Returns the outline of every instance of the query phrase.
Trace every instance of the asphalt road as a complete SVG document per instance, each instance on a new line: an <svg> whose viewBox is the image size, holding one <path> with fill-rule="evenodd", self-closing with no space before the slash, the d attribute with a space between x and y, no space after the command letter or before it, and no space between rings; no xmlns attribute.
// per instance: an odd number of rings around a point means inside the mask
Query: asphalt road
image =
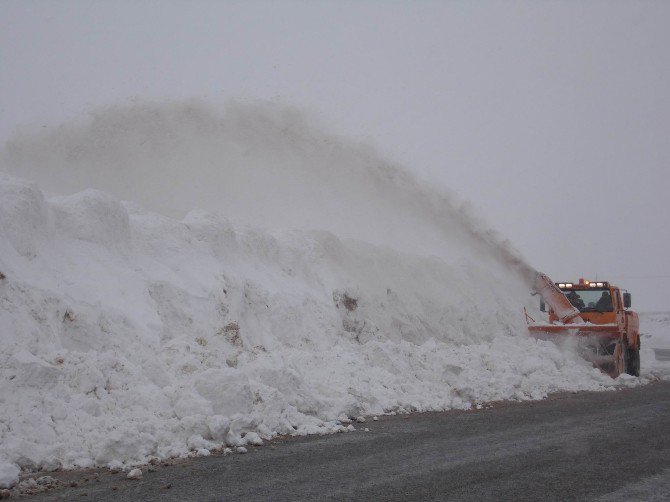
<svg viewBox="0 0 670 502"><path fill-rule="evenodd" d="M277 440L243 454L190 459L168 466L158 466L154 472L145 472L142 480L134 481L105 470L56 473L66 486L75 481L77 485L30 497L31 500L131 500L135 501L236 500L595 500L605 501L670 500L670 382L613 392L562 394L540 402L500 403L486 409L387 417L357 425L357 432L305 438Z"/></svg>

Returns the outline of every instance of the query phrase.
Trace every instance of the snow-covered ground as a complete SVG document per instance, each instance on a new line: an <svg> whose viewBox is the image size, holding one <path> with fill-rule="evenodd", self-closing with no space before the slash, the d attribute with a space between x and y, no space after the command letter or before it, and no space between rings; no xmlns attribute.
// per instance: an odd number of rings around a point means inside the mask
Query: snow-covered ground
<svg viewBox="0 0 670 502"><path fill-rule="evenodd" d="M0 172L0 487L15 483L20 470L99 465L128 466L155 458L206 453L216 447L257 444L277 434L323 433L346 430L350 417L413 410L466 409L491 400L540 398L560 390L596 390L636 384L639 380L623 377L614 382L568 350L528 338L522 308L538 316L536 298L530 297L525 265L509 246L439 194L422 188L410 176L376 158L365 148L351 148L280 118L252 112L221 122L188 109L113 113L84 131L64 128L35 144L28 140L10 145L9 153L18 166L38 166L51 190L49 176L120 192L126 183L141 205L90 188L67 196L45 195L40 186ZM218 212L180 211L201 197ZM174 177L187 193L190 177L199 184L189 198L170 184ZM645 317L661 332L668 326L667 317ZM140 175L136 170L162 162L175 164ZM144 208L159 209L174 208L172 219ZM100 176L85 170L96 161L103 163ZM302 230L278 231L279 221ZM643 374L655 376L644 368L650 352L643 353ZM232 151L234 158L215 164ZM188 166L189 179L178 169Z"/></svg>
<svg viewBox="0 0 670 502"><path fill-rule="evenodd" d="M640 313L641 353L641 359L642 371L644 375L666 379L670 379L670 312L650 312L648 313Z"/></svg>

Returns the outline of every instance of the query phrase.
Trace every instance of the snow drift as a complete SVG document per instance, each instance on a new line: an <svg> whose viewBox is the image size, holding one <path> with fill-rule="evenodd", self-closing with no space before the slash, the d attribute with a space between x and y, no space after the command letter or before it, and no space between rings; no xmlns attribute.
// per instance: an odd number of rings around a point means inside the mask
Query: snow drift
<svg viewBox="0 0 670 502"><path fill-rule="evenodd" d="M556 390L603 389L613 382L568 351L528 338L520 309L530 300L525 274L529 269L510 247L458 209L444 195L424 187L363 147L348 145L311 129L292 113L235 108L222 118L187 105L107 111L91 122L12 142L5 153L5 169L37 177L52 191L85 190L69 195L45 195L36 184L0 172L0 486L14 483L19 469L134 464L149 458L188 455L225 445L256 444L277 434L305 434L341 430L348 417L397 411L460 409L497 399L538 399ZM138 201L171 217L143 209L141 204L119 201L119 196ZM211 210L185 211L196 200Z"/></svg>

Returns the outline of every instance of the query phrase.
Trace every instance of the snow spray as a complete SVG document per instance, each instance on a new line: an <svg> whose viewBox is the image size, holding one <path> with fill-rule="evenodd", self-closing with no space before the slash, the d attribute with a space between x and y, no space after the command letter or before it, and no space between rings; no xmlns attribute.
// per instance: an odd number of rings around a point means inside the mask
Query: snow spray
<svg viewBox="0 0 670 502"><path fill-rule="evenodd" d="M495 259L519 271L530 285L535 273L511 244L474 215L468 203L458 203L453 193L420 182L413 174L385 158L368 145L347 140L324 131L309 114L295 108L268 103L248 104L230 103L222 112L199 101L113 106L93 111L87 117L41 132L16 134L4 147L0 169L38 182L44 189L64 195L90 188L99 189L167 215L180 218L194 208L217 212L234 221L270 229L285 228L318 229L415 254L437 256L449 262L461 259Z"/></svg>

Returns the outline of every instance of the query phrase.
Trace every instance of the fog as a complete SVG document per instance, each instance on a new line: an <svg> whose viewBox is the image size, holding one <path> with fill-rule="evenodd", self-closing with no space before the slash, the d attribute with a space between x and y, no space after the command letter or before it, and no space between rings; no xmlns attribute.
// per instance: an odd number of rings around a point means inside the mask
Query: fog
<svg viewBox="0 0 670 502"><path fill-rule="evenodd" d="M643 2L562 2L392 3L283 3L136 2L48 4L39 2L3 3L0 7L0 139L15 159L34 159L27 146L67 139L85 149L90 123L109 123L111 110L125 114L154 102L159 110L196 97L220 121L235 106L279 110L294 110L299 122L316 117L317 138L335 141L337 153L366 166L391 166L395 173L409 171L410 186L432 185L436 194L456 193L446 199L458 211L464 201L517 247L532 265L558 280L576 280L579 276L613 280L633 293L634 306L642 310L669 310L666 290L670 285L670 238L667 231L670 146L670 64L667 56L670 4ZM56 171L48 173L32 164L47 189L68 190L85 178L67 179ZM408 222L403 228L417 228L413 240L430 253L440 247L427 228ZM313 188L324 182L347 192L336 175L313 178ZM391 226L370 229L370 238L389 240ZM362 214L384 210L375 199L357 207ZM165 124L153 128L165 145L164 155L174 153L176 147L158 133ZM165 179L157 179L156 205L166 193ZM395 219L408 216L402 207L391 209ZM262 181L290 185L282 175ZM117 179L108 171L106 181L119 184L128 178ZM118 140L133 128L110 135ZM61 151L52 158L58 166Z"/></svg>

